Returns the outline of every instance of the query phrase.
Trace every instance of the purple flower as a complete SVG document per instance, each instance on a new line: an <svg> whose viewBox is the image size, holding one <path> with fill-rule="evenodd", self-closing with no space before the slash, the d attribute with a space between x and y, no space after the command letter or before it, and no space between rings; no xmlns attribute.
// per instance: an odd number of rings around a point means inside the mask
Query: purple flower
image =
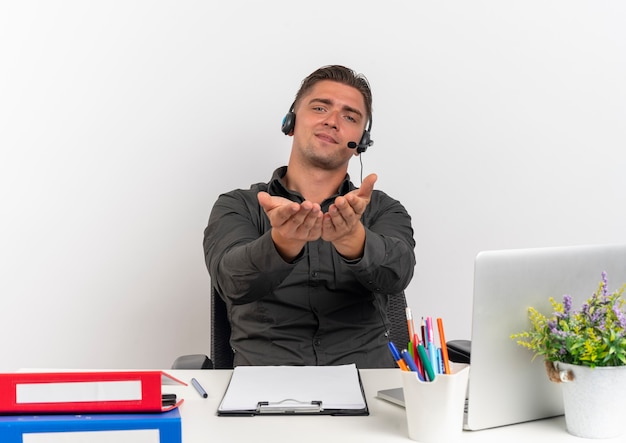
<svg viewBox="0 0 626 443"><path fill-rule="evenodd" d="M556 329L557 322L555 320L551 319L547 322L548 327L553 334L555 333Z"/></svg>
<svg viewBox="0 0 626 443"><path fill-rule="evenodd" d="M588 303L584 303L581 308L581 313L585 315L588 315L590 306L589 305Z"/></svg>
<svg viewBox="0 0 626 443"><path fill-rule="evenodd" d="M571 311L572 305L572 299L571 295L565 295L563 296L564 314L565 316L569 316Z"/></svg>
<svg viewBox="0 0 626 443"><path fill-rule="evenodd" d="M621 311L617 305L613 305L613 311L615 314L619 322L621 328L626 328L626 317L622 311Z"/></svg>
<svg viewBox="0 0 626 443"><path fill-rule="evenodd" d="M547 325L550 331L550 333L555 337L553 338L561 339L566 339L568 334L566 332L559 329L556 320L550 319L552 320L548 320Z"/></svg>
<svg viewBox="0 0 626 443"><path fill-rule="evenodd" d="M602 274L602 294L605 299L608 295L608 282L607 275L606 271L603 271Z"/></svg>

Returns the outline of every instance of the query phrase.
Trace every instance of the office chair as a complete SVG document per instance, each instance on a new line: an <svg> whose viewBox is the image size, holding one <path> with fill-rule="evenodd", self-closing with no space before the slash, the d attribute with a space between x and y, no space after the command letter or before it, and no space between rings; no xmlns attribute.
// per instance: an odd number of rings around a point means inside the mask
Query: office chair
<svg viewBox="0 0 626 443"><path fill-rule="evenodd" d="M408 330L406 314L406 310L407 304L404 292L390 295L387 298L387 315L390 323L389 340L391 341L399 347L405 347L410 340Z"/></svg>
<svg viewBox="0 0 626 443"><path fill-rule="evenodd" d="M210 300L211 336L210 352L211 358L203 354L197 354L183 355L177 358L172 365L172 369L232 369L234 355L229 343L231 331L230 323L227 315L226 304L212 285Z"/></svg>
<svg viewBox="0 0 626 443"><path fill-rule="evenodd" d="M230 345L231 326L227 314L227 309L226 304L214 287L212 287L211 292L211 357L215 369L232 369L234 356L233 351Z"/></svg>
<svg viewBox="0 0 626 443"><path fill-rule="evenodd" d="M231 329L227 314L226 304L213 286L211 292L211 359L202 354L185 355L177 358L171 369L232 369L234 355L230 343ZM388 318L390 322L389 339L398 345L404 347L409 341L405 309L407 306L405 294L403 293L388 296L386 309Z"/></svg>
<svg viewBox="0 0 626 443"><path fill-rule="evenodd" d="M213 363L206 355L202 354L190 354L179 356L173 363L170 369L213 369Z"/></svg>

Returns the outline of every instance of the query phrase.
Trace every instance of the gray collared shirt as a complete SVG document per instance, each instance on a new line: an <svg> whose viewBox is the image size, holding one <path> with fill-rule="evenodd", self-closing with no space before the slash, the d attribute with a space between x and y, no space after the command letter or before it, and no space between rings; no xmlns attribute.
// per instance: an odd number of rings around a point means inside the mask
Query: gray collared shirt
<svg viewBox="0 0 626 443"><path fill-rule="evenodd" d="M231 338L235 365L330 365L354 363L361 368L394 367L394 362L387 347L389 324L385 309L387 298L402 293L412 278L415 264L413 231L410 217L402 205L381 191L374 190L369 204L361 219L366 231L364 256L358 260L346 260L335 251L331 243L319 239L308 243L299 257L292 263L285 262L276 250L271 238L269 220L257 200L257 193L263 191L298 202L304 201L301 195L286 188L283 180L287 167L276 169L270 182L252 185L249 190L236 190L220 195L212 210L204 236L204 252L212 284L225 301L232 329ZM322 203L322 209L325 213L335 198L356 189L347 175L337 193Z"/></svg>

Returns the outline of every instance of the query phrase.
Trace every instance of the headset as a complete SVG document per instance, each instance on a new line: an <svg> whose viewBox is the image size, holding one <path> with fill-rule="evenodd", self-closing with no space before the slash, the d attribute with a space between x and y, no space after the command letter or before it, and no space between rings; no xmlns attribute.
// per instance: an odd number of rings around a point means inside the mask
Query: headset
<svg viewBox="0 0 626 443"><path fill-rule="evenodd" d="M351 149L356 149L357 153L364 153L374 142L371 138L370 134L372 126L372 118L369 117L367 128L365 129L359 142L357 143L353 141L348 142L347 147ZM282 121L281 130L285 135L290 135L293 131L295 127L296 115L294 111L295 103L294 101Z"/></svg>

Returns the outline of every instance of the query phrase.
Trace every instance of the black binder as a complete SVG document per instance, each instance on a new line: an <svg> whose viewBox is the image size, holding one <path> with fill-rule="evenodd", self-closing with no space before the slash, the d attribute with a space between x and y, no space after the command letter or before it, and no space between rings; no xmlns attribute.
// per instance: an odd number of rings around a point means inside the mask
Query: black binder
<svg viewBox="0 0 626 443"><path fill-rule="evenodd" d="M235 368L227 389L218 409L218 416L292 415L330 415L361 416L370 415L359 372L355 365L343 365L341 366L240 366Z"/></svg>

